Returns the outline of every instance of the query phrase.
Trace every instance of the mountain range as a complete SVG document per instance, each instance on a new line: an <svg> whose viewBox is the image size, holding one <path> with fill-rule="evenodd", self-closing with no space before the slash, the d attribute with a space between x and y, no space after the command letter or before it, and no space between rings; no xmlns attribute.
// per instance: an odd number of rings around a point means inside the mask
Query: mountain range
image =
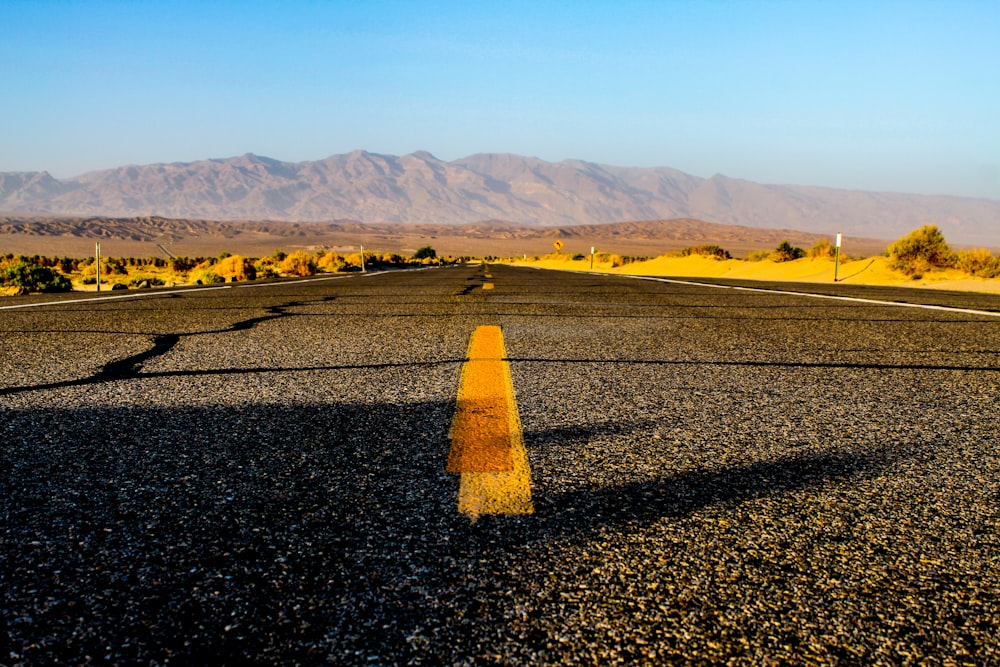
<svg viewBox="0 0 1000 667"><path fill-rule="evenodd" d="M668 167L642 168L617 167L576 160L553 162L511 154L480 154L445 162L424 151L398 157L359 151L315 161L285 162L253 154L185 163L131 165L60 180L45 172L0 172L0 213L61 216L153 216L223 220L323 221L350 220L363 223L460 224L489 221L548 227L606 224L611 222L691 218L729 225L895 239L924 224L938 224L948 240L956 244L1000 246L1000 200L843 190L811 186L761 184L720 175L702 179Z"/></svg>

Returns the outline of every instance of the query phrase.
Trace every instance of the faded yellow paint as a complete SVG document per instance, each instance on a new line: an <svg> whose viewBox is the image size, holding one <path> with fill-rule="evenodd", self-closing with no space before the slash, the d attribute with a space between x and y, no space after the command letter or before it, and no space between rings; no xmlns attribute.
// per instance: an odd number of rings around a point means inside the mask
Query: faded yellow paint
<svg viewBox="0 0 1000 667"><path fill-rule="evenodd" d="M489 290L494 289L494 283L490 282L486 282L482 285L484 290Z"/></svg>
<svg viewBox="0 0 1000 667"><path fill-rule="evenodd" d="M458 504L459 511L474 518L481 514L525 514L533 512L530 470L501 330L498 326L479 326L470 337L468 359L463 367L451 436L452 440L447 467L448 472L461 474Z"/></svg>

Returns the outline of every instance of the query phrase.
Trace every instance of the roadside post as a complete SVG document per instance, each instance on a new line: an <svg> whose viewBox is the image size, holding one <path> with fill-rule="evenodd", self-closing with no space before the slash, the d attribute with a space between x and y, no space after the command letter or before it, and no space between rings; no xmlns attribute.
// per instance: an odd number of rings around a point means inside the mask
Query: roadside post
<svg viewBox="0 0 1000 667"><path fill-rule="evenodd" d="M364 244L360 245L361 267L361 271L362 273L366 273L365 263L364 258L364 249L363 245Z"/></svg>
<svg viewBox="0 0 1000 667"><path fill-rule="evenodd" d="M95 252L96 280L96 291L100 293L101 286L101 282L100 263L101 259L100 254L100 243L96 243Z"/></svg>
<svg viewBox="0 0 1000 667"><path fill-rule="evenodd" d="M835 271L834 282L838 282L839 272L839 263L840 253L842 241L842 234L838 232L836 237L835 254Z"/></svg>
<svg viewBox="0 0 1000 667"><path fill-rule="evenodd" d="M590 270L593 271L594 267L595 247L593 246L591 247L590 256Z"/></svg>

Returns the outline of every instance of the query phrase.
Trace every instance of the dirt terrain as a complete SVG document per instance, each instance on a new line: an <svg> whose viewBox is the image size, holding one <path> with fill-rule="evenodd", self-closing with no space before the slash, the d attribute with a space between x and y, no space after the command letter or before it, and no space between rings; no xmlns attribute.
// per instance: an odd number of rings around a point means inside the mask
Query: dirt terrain
<svg viewBox="0 0 1000 667"><path fill-rule="evenodd" d="M411 255L416 249L430 244L440 255L505 257L543 255L551 252L557 238L564 243L563 252L588 254L592 246L601 252L652 257L693 245L717 244L738 257L755 250L770 250L783 240L807 248L828 236L792 230L775 230L709 223L691 218L543 228L498 221L488 221L467 225L366 224L342 220L318 223L297 223L266 221L227 222L203 220L178 220L159 217L116 218L104 217L68 218L0 216L0 253L83 257L93 253L95 242L101 242L104 256L165 256L165 250L176 256L213 256L225 252L250 256L268 255L279 249L289 252L322 248L355 251L363 244L367 250ZM864 257L882 253L890 241L845 237L845 251Z"/></svg>

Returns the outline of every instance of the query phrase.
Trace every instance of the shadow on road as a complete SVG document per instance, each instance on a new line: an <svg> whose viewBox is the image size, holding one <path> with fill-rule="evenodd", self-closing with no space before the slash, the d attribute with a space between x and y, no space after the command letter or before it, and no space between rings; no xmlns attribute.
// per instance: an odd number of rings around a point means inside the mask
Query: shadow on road
<svg viewBox="0 0 1000 667"><path fill-rule="evenodd" d="M556 539L585 540L597 531L685 515L718 503L735 503L883 473L892 462L878 453L814 452L702 471L669 472L655 480L554 494L541 493L535 516L482 518L473 525L456 511L457 477L444 473L453 405L445 401L410 404L342 404L4 409L2 507L6 523L3 593L14 616L8 626L11 638L29 662L74 662L87 655L112 655L112 660L259 663L296 659L310 662L318 655L371 655L389 662L422 652L411 640L416 627L466 626L476 620L470 614L503 583L483 574L483 564L535 559L533 547ZM562 438L566 433L530 433L529 443Z"/></svg>

